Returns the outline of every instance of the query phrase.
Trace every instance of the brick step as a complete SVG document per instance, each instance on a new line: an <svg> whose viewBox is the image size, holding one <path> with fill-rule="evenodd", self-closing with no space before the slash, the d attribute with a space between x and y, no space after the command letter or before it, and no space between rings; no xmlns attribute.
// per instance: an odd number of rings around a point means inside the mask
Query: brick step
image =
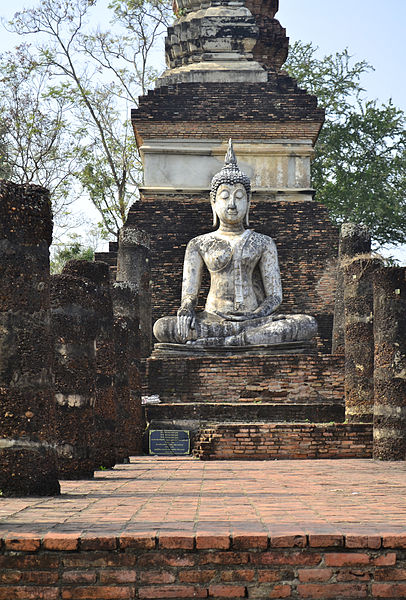
<svg viewBox="0 0 406 600"><path fill-rule="evenodd" d="M254 422L304 422L319 423L340 422L344 421L345 415L344 404L332 403L278 403L270 402L206 403L193 402L189 403L164 403L144 406L146 421L157 427L161 424L169 427L176 426L191 429L199 428L203 423Z"/></svg>
<svg viewBox="0 0 406 600"><path fill-rule="evenodd" d="M193 447L193 455L201 460L216 459L261 460L339 458L372 458L372 424L368 423L257 423L250 423L223 423L202 428L195 439Z"/></svg>

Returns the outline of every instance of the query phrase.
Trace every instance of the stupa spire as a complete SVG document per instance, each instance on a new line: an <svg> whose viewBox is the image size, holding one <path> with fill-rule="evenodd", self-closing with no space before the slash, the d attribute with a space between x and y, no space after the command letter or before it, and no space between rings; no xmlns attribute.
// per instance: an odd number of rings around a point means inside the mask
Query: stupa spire
<svg viewBox="0 0 406 600"><path fill-rule="evenodd" d="M237 82L258 83L268 81L268 71L277 71L286 59L288 50L288 39L285 31L274 17L279 7L279 0L174 0L174 9L177 19L173 26L169 27L165 45L167 69L157 82L157 87L182 82Z"/></svg>

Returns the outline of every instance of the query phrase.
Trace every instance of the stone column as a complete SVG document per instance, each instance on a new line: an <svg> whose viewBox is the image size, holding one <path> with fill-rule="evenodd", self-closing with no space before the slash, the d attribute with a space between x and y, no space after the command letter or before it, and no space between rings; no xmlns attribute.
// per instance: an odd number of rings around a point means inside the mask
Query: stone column
<svg viewBox="0 0 406 600"><path fill-rule="evenodd" d="M130 455L141 454L141 441L144 424L142 413L141 400L140 360L139 323L138 317L139 311L139 302L138 287L131 283L117 282L113 285L112 291L114 318L114 331L118 369L116 378L118 443L117 452L117 462L127 462Z"/></svg>
<svg viewBox="0 0 406 600"><path fill-rule="evenodd" d="M373 422L374 388L373 378L374 370L373 298L373 288L372 281L374 271L382 266L382 260L378 258L371 258L366 254L342 260L341 264L344 282L345 341L345 409L346 419L350 422Z"/></svg>
<svg viewBox="0 0 406 600"><path fill-rule="evenodd" d="M344 223L341 228L340 235L336 290L332 343L332 354L344 354L344 331L345 327L344 322L344 277L342 265L342 260L347 260L361 254L369 254L371 250L371 238L368 228L362 225L358 225L353 223Z"/></svg>
<svg viewBox="0 0 406 600"><path fill-rule="evenodd" d="M84 479L93 477L94 467L93 459L95 394L97 317L94 306L97 295L97 287L93 282L86 278L64 273L51 277L51 304L52 328L54 336L54 367L56 394L57 426L57 443L59 475L61 479Z"/></svg>
<svg viewBox="0 0 406 600"><path fill-rule="evenodd" d="M116 282L122 282L129 283L136 287L138 295L138 300L139 312L138 316L139 322L139 331L138 336L140 347L139 351L141 357L146 357L150 356L152 344L152 317L151 313L150 264L150 240L148 235L144 232L133 227L124 226L120 231L119 240L117 262L117 271Z"/></svg>
<svg viewBox="0 0 406 600"><path fill-rule="evenodd" d="M57 478L56 455L54 448L55 436L55 417L54 394L52 382L52 348L50 326L49 299L49 248L52 238L52 220L49 193L46 189L32 185L19 185L0 180L0 416L0 488L3 496L42 496L59 494L60 490Z"/></svg>
<svg viewBox="0 0 406 600"><path fill-rule="evenodd" d="M93 305L97 322L96 349L96 372L94 418L94 464L96 469L100 467L111 468L116 464L116 419L117 403L115 383L116 373L116 359L113 326L114 322L110 283L109 264L99 261L92 262L80 260L71 260L64 266L63 273L78 277L84 277L90 280L97 287L97 296Z"/></svg>
<svg viewBox="0 0 406 600"><path fill-rule="evenodd" d="M374 376L375 394L374 417L374 458L384 460L406 460L406 267L385 267L376 272L374 278L374 322L375 344L375 367Z"/></svg>

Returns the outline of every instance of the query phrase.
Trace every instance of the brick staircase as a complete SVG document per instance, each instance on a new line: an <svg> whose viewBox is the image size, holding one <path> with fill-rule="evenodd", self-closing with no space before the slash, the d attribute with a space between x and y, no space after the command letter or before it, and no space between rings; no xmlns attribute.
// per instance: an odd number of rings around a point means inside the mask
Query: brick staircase
<svg viewBox="0 0 406 600"><path fill-rule="evenodd" d="M342 422L345 416L343 403L331 402L305 403L261 402L241 402L173 402L148 405L144 406L144 416L151 429L186 429L191 433L192 448L196 441L201 439L201 432L213 427L223 424L237 424L243 425L258 423L321 423Z"/></svg>

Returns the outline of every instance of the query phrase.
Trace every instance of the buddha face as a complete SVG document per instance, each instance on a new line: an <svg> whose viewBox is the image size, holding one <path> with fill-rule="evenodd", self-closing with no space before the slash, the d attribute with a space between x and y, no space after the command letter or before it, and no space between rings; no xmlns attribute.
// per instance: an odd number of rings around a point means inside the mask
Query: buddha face
<svg viewBox="0 0 406 600"><path fill-rule="evenodd" d="M229 225L236 225L242 223L247 212L249 204L246 191L243 185L239 183L234 185L225 184L221 184L217 190L216 197L214 204L214 209L221 223Z"/></svg>

